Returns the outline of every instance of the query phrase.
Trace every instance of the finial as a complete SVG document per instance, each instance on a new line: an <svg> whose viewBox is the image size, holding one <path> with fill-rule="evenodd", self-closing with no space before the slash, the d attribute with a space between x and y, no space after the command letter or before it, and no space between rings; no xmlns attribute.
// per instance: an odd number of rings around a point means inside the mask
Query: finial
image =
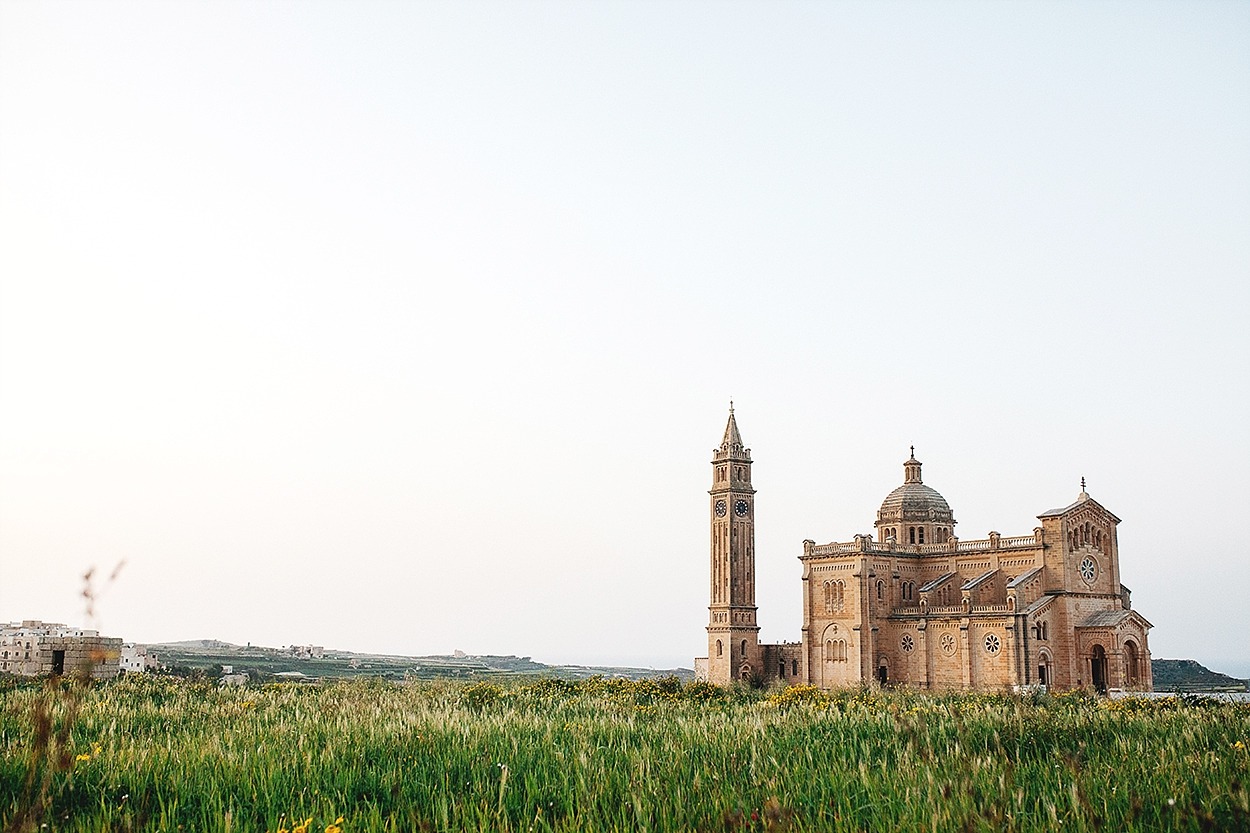
<svg viewBox="0 0 1250 833"><path fill-rule="evenodd" d="M911 459L914 460L915 458L914 452L915 450L914 444L910 446L910 451Z"/></svg>
<svg viewBox="0 0 1250 833"><path fill-rule="evenodd" d="M729 408L730 414L733 414L734 410L734 406L732 396L729 402Z"/></svg>
<svg viewBox="0 0 1250 833"><path fill-rule="evenodd" d="M1083 475L1081 478L1081 491L1084 492L1086 491L1086 479Z"/></svg>

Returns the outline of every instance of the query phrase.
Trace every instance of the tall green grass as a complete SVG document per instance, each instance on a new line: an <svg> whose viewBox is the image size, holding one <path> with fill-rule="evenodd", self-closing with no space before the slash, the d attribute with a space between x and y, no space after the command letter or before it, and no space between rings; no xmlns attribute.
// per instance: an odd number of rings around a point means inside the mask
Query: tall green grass
<svg viewBox="0 0 1250 833"><path fill-rule="evenodd" d="M52 830L276 831L306 821L319 833L341 816L343 831L873 830L1250 830L1250 705L1170 701L1106 701L1080 695L1034 697L819 691L802 687L763 693L675 681L544 680L517 685L356 682L318 686L292 684L222 689L162 678L132 677L88 691L71 734L76 758L65 771L54 767L49 802L39 821ZM19 686L0 693L0 821L16 819L23 804L37 688Z"/></svg>

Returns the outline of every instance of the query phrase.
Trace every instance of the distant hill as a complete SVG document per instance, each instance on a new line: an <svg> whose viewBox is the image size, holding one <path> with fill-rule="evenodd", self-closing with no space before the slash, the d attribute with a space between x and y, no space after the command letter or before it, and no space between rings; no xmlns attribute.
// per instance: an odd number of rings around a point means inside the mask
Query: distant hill
<svg viewBox="0 0 1250 833"><path fill-rule="evenodd" d="M442 655L420 656L377 655L329 649L320 657L299 657L289 649L238 645L210 639L148 645L164 663L177 669L219 675L223 666L230 666L235 673L250 673L261 678L298 673L309 679L327 679L361 677L382 677L392 679L499 679L540 676L580 679L596 675L634 679L672 675L687 680L694 676L690 669L652 669L543 664L528 657L488 655ZM1209 669L1194 660L1153 659L1151 664L1156 691L1247 691L1247 682Z"/></svg>
<svg viewBox="0 0 1250 833"><path fill-rule="evenodd" d="M1247 691L1247 681L1237 679L1221 673L1213 671L1193 660L1152 659L1151 663L1155 690L1163 692L1170 691L1178 692L1193 691Z"/></svg>
<svg viewBox="0 0 1250 833"><path fill-rule="evenodd" d="M215 676L220 674L222 666L229 666L234 673L250 673L261 678L298 673L309 679L327 679L361 677L382 677L392 679L499 679L540 676L580 679L596 675L634 679L670 675L685 679L694 678L691 669L652 669L566 665L549 665L534 661L529 657L482 655L443 655L419 656L376 655L329 649L317 657L298 656L292 649L235 645L217 640L205 639L168 643L152 643L147 646L166 665L176 670L197 671Z"/></svg>

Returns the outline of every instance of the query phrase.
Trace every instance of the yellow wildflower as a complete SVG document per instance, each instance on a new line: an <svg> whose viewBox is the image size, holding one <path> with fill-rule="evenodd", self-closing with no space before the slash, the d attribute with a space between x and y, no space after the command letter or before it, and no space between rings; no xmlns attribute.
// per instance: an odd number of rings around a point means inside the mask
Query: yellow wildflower
<svg viewBox="0 0 1250 833"><path fill-rule="evenodd" d="M90 754L82 753L75 756L75 761L79 763L90 761L92 756Z"/></svg>
<svg viewBox="0 0 1250 833"><path fill-rule="evenodd" d="M1243 750L1246 748L1246 744L1243 741L1239 740L1234 744L1233 743L1233 748L1239 750Z"/></svg>
<svg viewBox="0 0 1250 833"><path fill-rule="evenodd" d="M291 833L308 833L308 829L313 817L309 817L303 821L303 822L292 829Z"/></svg>
<svg viewBox="0 0 1250 833"><path fill-rule="evenodd" d="M325 828L325 833L342 833L342 825L345 819L341 816L336 819L336 821Z"/></svg>

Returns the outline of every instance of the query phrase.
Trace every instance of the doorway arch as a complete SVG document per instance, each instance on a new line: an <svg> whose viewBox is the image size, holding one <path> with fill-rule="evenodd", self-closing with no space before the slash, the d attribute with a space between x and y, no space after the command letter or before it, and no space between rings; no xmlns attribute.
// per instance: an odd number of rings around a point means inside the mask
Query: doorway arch
<svg viewBox="0 0 1250 833"><path fill-rule="evenodd" d="M1094 689L1099 693L1105 694L1107 690L1107 658L1105 648L1100 644L1096 644L1092 647L1090 659L1090 667L1091 679Z"/></svg>

